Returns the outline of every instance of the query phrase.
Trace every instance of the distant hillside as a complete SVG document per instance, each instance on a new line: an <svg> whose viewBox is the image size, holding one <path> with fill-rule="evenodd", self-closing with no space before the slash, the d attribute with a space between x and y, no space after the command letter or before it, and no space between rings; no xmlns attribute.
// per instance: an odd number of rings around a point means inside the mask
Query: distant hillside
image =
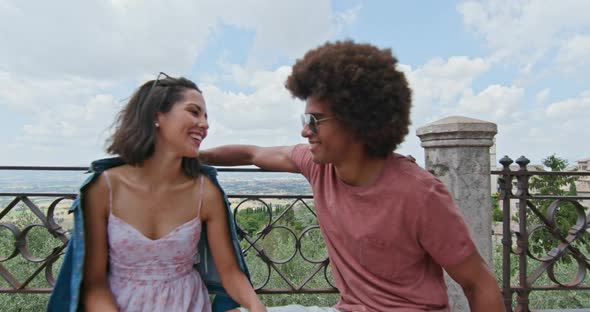
<svg viewBox="0 0 590 312"><path fill-rule="evenodd" d="M219 172L219 178L220 182L228 195L229 194L311 194L311 189L304 177L298 174L283 173L249 172ZM0 171L0 192L16 192L20 193L27 192L55 192L76 193L79 186L87 176L84 172L54 171ZM5 198L0 198L1 202Z"/></svg>

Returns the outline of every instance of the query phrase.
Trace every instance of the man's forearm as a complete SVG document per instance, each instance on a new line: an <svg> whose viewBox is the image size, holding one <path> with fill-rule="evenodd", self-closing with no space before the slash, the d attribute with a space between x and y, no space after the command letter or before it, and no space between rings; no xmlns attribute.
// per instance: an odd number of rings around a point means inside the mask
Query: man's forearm
<svg viewBox="0 0 590 312"><path fill-rule="evenodd" d="M199 158L203 163L216 166L230 166L253 165L253 156L252 152L256 146L248 145L226 145L209 149L203 150L199 152Z"/></svg>
<svg viewBox="0 0 590 312"><path fill-rule="evenodd" d="M474 312L483 311L496 311L501 312L505 311L503 302L503 298L494 279L493 281L482 281L482 283L476 287L469 289L463 288L464 292L468 300L470 306L470 310Z"/></svg>

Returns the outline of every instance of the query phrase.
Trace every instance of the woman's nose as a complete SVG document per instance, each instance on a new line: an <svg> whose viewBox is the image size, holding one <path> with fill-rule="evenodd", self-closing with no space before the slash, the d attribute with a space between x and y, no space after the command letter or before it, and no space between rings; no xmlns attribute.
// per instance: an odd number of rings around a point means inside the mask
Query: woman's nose
<svg viewBox="0 0 590 312"><path fill-rule="evenodd" d="M207 118L199 118L198 122L198 126L201 128L207 129L209 128L209 124Z"/></svg>

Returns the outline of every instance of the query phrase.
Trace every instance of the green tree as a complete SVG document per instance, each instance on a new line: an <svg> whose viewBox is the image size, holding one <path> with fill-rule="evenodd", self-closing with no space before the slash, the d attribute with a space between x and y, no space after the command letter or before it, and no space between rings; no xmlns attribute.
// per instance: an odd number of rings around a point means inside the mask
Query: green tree
<svg viewBox="0 0 590 312"><path fill-rule="evenodd" d="M503 220L503 214L502 210L499 206L499 194L496 192L491 195L492 213L493 221L496 222L502 222Z"/></svg>
<svg viewBox="0 0 590 312"><path fill-rule="evenodd" d="M237 212L237 221L241 226L248 234L249 236L253 236L263 228L268 222L268 214L265 208L261 207L257 207L256 209L248 208Z"/></svg>
<svg viewBox="0 0 590 312"><path fill-rule="evenodd" d="M534 195L573 196L577 194L575 183L577 179L576 177L563 175L553 175L549 176L533 176L530 180L529 184L531 191ZM560 206L555 216L555 222L562 237L566 237L569 230L576 224L577 218L576 208L570 203L565 203ZM555 247L560 242L546 229L534 232L530 240L530 247L532 252L537 255L543 255ZM563 171L568 165L568 161L553 154L542 161L543 165L553 171ZM555 200L535 199L530 202L546 217L548 208ZM578 247L583 247L586 251L590 251L590 235L586 232L573 244ZM538 217L531 212L527 218L527 223L531 225L541 222ZM562 257L561 260L569 263L572 259L569 257Z"/></svg>
<svg viewBox="0 0 590 312"><path fill-rule="evenodd" d="M44 311L50 294L12 293L0 293L0 311L12 312L27 311ZM61 241L55 238L45 228L35 227L29 231L26 237L26 247L33 256L39 258L45 258L57 247L61 245ZM21 283L29 278L39 267L41 263L34 263L27 260L20 254L11 259L1 262L0 264L17 279ZM42 222L27 208L23 205L20 205L10 213L12 214L10 222L21 231L26 227L32 224L38 224ZM0 258L3 258L11 254L14 249L15 238L10 232L0 229ZM27 287L34 288L46 288L50 286L45 279L45 275L41 273L36 276ZM54 277L57 277L57 271L61 265L63 258L54 264ZM9 287L8 283L0 276L0 287Z"/></svg>

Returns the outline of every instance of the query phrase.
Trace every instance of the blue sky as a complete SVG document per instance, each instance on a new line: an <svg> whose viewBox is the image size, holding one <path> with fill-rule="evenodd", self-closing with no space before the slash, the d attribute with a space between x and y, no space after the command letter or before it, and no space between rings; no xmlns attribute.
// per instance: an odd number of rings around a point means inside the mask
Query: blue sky
<svg viewBox="0 0 590 312"><path fill-rule="evenodd" d="M305 104L291 98L283 86L291 65L307 51L327 41L350 39L392 49L413 88L412 130L398 152L423 159L423 152L415 133L415 128L448 116L459 115L493 122L498 125L497 154L514 158L525 155L535 163L554 153L573 162L589 157L590 85L587 73L590 69L590 2L582 0L539 1L362 1L358 0L242 1L153 1L125 0L65 2L0 1L0 116L2 149L0 165L84 165L104 155L104 143L116 114L136 87L160 71L189 77L203 88L212 124L210 134L204 143L204 148L230 143L241 143L265 145L301 143L299 117Z"/></svg>

